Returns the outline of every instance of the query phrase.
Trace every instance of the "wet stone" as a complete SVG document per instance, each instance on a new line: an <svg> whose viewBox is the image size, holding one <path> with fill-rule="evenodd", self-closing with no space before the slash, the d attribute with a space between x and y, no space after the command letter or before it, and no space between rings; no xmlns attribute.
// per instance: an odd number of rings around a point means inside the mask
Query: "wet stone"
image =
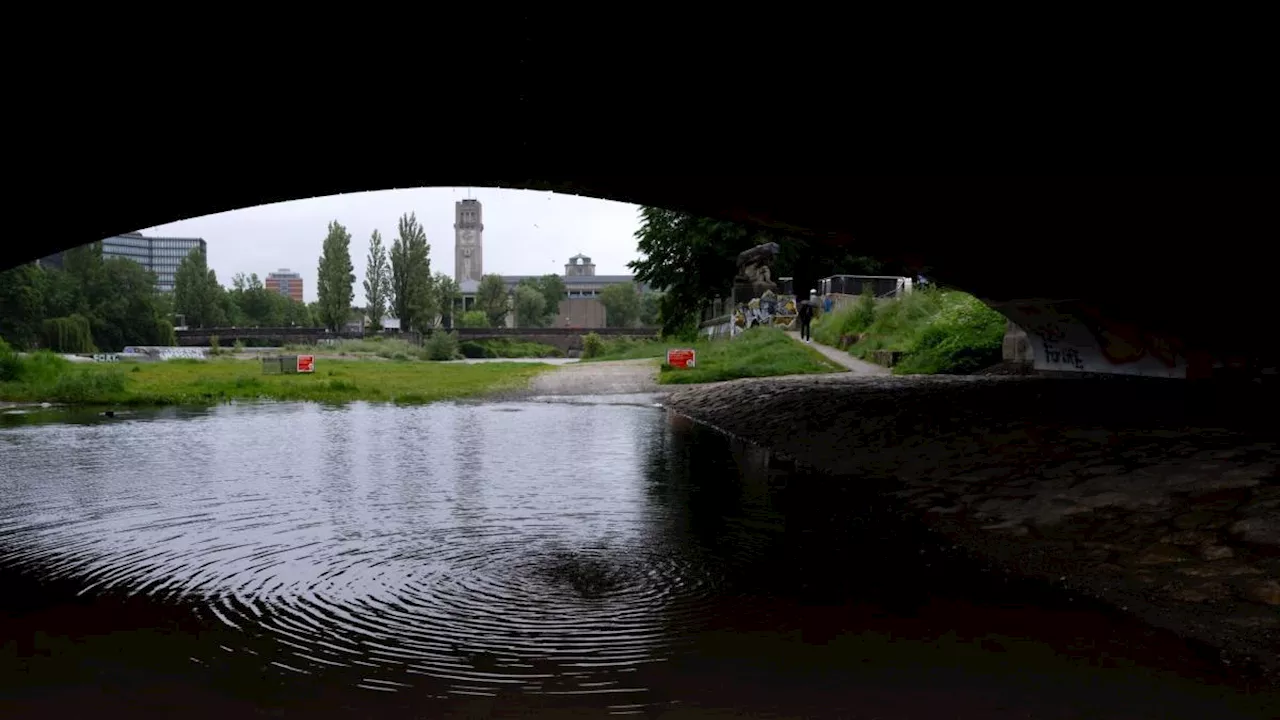
<svg viewBox="0 0 1280 720"><path fill-rule="evenodd" d="M1274 606L1280 606L1280 582L1268 579L1251 582L1246 585L1244 593L1248 599Z"/></svg>
<svg viewBox="0 0 1280 720"><path fill-rule="evenodd" d="M1246 542L1263 545L1280 546L1280 513L1248 518L1236 522L1229 527L1228 532L1232 535Z"/></svg>
<svg viewBox="0 0 1280 720"><path fill-rule="evenodd" d="M1224 600L1230 597L1230 591L1228 587L1220 583L1209 582L1191 586L1187 586L1176 584L1166 586L1165 591L1171 598L1182 602L1199 603Z"/></svg>
<svg viewBox="0 0 1280 720"><path fill-rule="evenodd" d="M1197 546L1213 544L1216 539L1216 534L1211 532L1194 530L1184 530L1167 535L1161 538L1161 543L1183 546Z"/></svg>
<svg viewBox="0 0 1280 720"><path fill-rule="evenodd" d="M1173 524L1177 529L1188 530L1209 526L1219 519L1219 515L1203 510L1196 510L1182 514L1174 518Z"/></svg>
<svg viewBox="0 0 1280 720"><path fill-rule="evenodd" d="M1200 549L1200 554L1203 559L1209 561L1213 561L1230 558L1234 557L1234 552L1232 548L1226 546L1214 545L1206 545Z"/></svg>
<svg viewBox="0 0 1280 720"><path fill-rule="evenodd" d="M1137 557L1135 562L1140 565L1160 565L1185 562L1193 558L1187 552L1171 545L1157 543L1145 548Z"/></svg>

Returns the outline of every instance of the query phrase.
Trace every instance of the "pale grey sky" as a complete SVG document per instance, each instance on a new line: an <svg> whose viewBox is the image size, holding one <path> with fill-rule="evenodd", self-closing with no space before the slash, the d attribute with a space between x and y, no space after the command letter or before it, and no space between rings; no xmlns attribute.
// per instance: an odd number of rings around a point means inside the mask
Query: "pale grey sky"
<svg viewBox="0 0 1280 720"><path fill-rule="evenodd" d="M229 286L234 273L257 273L261 279L276 269L287 268L303 275L306 302L316 300L315 283L318 262L329 221L338 220L352 234L351 253L356 276L355 304L363 304L363 279L370 234L378 229L388 250L396 234L398 220L402 213L415 212L427 235L433 272L454 273L454 203L467 197L468 188L424 188L348 194L265 205L190 219L141 230L147 236L201 237L207 241L209 262L223 285ZM637 258L635 232L639 225L638 206L583 197L532 191L473 188L470 193L483 204L484 236L484 272L511 275L561 273L568 258L580 252L591 257L599 274L630 274L626 263Z"/></svg>

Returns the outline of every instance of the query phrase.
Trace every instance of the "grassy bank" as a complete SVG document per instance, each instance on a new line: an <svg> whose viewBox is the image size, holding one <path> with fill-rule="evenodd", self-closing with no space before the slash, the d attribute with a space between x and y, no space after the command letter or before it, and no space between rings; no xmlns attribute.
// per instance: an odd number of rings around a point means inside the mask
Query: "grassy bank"
<svg viewBox="0 0 1280 720"><path fill-rule="evenodd" d="M556 347L550 345L509 338L491 338L493 339L468 340L460 342L459 347L461 354L468 358L542 358L563 357L564 353Z"/></svg>
<svg viewBox="0 0 1280 720"><path fill-rule="evenodd" d="M686 347L689 345L673 341L663 341L656 338L616 337L601 337L593 333L588 333L585 337L582 362L627 360L664 357L668 347Z"/></svg>
<svg viewBox="0 0 1280 720"><path fill-rule="evenodd" d="M899 374L962 374L976 371L1000 362L1006 319L973 296L958 291L927 289L907 294L900 298L877 303L866 297L823 316L814 326L814 338L823 344L847 349L853 356L872 361L877 350L901 352L902 356L893 370Z"/></svg>
<svg viewBox="0 0 1280 720"><path fill-rule="evenodd" d="M226 401L258 399L333 402L364 400L414 404L473 396L525 386L532 376L550 369L548 365L523 363L494 363L473 365L412 362L374 362L355 360L317 360L315 375L263 375L258 363L232 359L188 360L117 365L72 363L46 352L0 362L0 400L19 402L47 402L120 406L124 405L208 404Z"/></svg>
<svg viewBox="0 0 1280 720"><path fill-rule="evenodd" d="M845 370L811 347L795 342L778 328L754 328L731 340L697 342L681 347L692 347L697 351L695 368L679 369L663 366L658 379L661 384L695 384L742 378L838 372Z"/></svg>

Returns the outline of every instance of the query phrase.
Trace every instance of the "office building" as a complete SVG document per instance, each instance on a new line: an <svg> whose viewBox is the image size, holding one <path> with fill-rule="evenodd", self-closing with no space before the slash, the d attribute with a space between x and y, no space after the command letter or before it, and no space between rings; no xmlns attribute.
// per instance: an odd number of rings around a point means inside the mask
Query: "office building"
<svg viewBox="0 0 1280 720"><path fill-rule="evenodd" d="M173 292L175 275L179 265L192 251L198 248L207 253L207 244L202 238L148 237L138 233L128 233L104 239L101 244L103 259L123 258L135 261L155 274L157 279L157 290L164 292Z"/></svg>
<svg viewBox="0 0 1280 720"><path fill-rule="evenodd" d="M303 280L300 274L286 269L281 269L267 275L263 286L268 290L287 296L299 303L303 302Z"/></svg>

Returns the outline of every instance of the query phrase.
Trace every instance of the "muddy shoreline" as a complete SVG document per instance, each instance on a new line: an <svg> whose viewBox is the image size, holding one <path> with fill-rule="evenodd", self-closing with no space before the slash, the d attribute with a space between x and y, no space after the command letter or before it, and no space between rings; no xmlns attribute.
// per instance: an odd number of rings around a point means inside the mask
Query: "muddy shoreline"
<svg viewBox="0 0 1280 720"><path fill-rule="evenodd" d="M1133 614L1150 625L1178 634L1256 691L1280 691L1280 438L1273 423L1257 424L1245 409L1204 405L1169 383L1023 377L860 377L836 376L757 379L679 388L665 395L666 407L846 481L892 479L898 496L931 527L966 550L1011 572L1049 582Z"/></svg>

